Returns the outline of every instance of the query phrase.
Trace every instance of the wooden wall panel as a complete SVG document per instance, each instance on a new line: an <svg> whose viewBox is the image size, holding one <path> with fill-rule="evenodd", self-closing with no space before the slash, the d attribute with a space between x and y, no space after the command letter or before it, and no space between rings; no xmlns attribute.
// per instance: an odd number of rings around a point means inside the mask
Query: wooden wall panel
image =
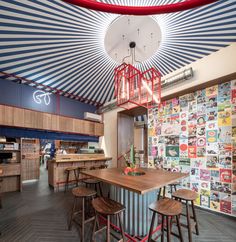
<svg viewBox="0 0 236 242"><path fill-rule="evenodd" d="M58 115L46 113L25 109L18 108L4 105L0 105L0 125L4 125L8 126L29 128L47 130L57 131L62 132L75 133L94 136L104 136L104 127L103 123L98 123L85 120L77 119Z"/></svg>
<svg viewBox="0 0 236 242"><path fill-rule="evenodd" d="M59 130L59 116L57 115L53 115L52 113L51 118L51 126L52 130L56 130L54 131Z"/></svg>
<svg viewBox="0 0 236 242"><path fill-rule="evenodd" d="M51 130L52 128L52 115L47 113L42 113L43 125L42 125L43 127L42 128L47 130Z"/></svg>
<svg viewBox="0 0 236 242"><path fill-rule="evenodd" d="M11 126L13 125L13 107L11 107L5 106L4 111L4 120L6 125Z"/></svg>
<svg viewBox="0 0 236 242"><path fill-rule="evenodd" d="M22 109L17 108L13 108L13 125L15 126L24 127L25 124L24 121L25 123L24 118L24 112L22 112Z"/></svg>

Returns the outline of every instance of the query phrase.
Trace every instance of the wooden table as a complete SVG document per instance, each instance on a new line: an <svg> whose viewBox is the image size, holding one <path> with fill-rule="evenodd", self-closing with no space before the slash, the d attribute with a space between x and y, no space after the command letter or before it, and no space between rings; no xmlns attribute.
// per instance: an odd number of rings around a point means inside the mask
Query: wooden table
<svg viewBox="0 0 236 242"><path fill-rule="evenodd" d="M128 233L132 235L145 236L147 233L150 225L151 213L148 209L149 204L157 199L157 189L158 189L173 182L178 181L188 176L188 174L176 172L171 172L163 170L152 169L148 168L141 168L137 170L146 173L140 176L134 176L124 175L123 169L117 168L107 168L107 169L84 171L82 171L83 174L88 175L101 180L111 185L111 198L122 203L122 204L126 206L125 223L125 229Z"/></svg>
<svg viewBox="0 0 236 242"><path fill-rule="evenodd" d="M135 192L139 194L144 194L151 191L158 189L166 185L179 180L183 178L188 176L188 174L177 172L171 172L167 171L148 168L141 168L137 170L146 174L139 176L131 176L123 174L123 169L119 168L107 168L109 169L92 170L86 171L82 171L81 173L97 178L107 183L118 186L131 191Z"/></svg>

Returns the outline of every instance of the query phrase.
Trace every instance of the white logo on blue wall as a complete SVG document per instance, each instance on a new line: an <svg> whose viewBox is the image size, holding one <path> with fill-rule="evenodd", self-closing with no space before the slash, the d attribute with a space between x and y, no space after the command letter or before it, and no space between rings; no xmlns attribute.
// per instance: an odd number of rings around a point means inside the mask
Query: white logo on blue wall
<svg viewBox="0 0 236 242"><path fill-rule="evenodd" d="M49 93L41 90L38 90L34 92L33 95L33 100L38 104L42 104L49 105L50 103L50 95L53 93Z"/></svg>

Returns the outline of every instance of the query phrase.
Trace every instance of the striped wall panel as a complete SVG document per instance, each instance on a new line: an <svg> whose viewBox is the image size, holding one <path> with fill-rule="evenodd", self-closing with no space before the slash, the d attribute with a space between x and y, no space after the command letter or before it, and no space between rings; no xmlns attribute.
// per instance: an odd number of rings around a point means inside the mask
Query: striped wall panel
<svg viewBox="0 0 236 242"><path fill-rule="evenodd" d="M92 104L102 104L113 99L114 95L113 75L114 69L118 64L109 57L104 48L104 36L109 25L118 15L97 12L67 4L60 0L0 0L0 71L16 75L61 91L61 95L69 96L73 98L77 96L82 97L85 102ZM143 62L139 68L144 69L154 66L164 75L220 49L236 41L236 0L220 0L212 4L199 8L177 13L152 16L160 25L162 32L162 41L156 54L149 59ZM130 1L122 0L106 0L105 2L118 3L116 4L144 5L165 4L179 1L170 0L134 0Z"/></svg>

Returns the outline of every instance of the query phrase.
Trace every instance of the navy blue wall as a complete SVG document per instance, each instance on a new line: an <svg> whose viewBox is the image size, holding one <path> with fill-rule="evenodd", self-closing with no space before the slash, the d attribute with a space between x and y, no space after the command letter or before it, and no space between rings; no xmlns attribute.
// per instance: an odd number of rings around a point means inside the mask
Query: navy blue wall
<svg viewBox="0 0 236 242"><path fill-rule="evenodd" d="M13 106L30 109L45 112L64 115L73 117L83 119L84 112L90 112L94 113L96 111L96 107L71 99L53 94L49 95L51 100L49 105L43 104L45 103L37 104L33 99L33 94L37 89L26 85L20 84L15 83L8 80L0 79L0 104L12 105Z"/></svg>

